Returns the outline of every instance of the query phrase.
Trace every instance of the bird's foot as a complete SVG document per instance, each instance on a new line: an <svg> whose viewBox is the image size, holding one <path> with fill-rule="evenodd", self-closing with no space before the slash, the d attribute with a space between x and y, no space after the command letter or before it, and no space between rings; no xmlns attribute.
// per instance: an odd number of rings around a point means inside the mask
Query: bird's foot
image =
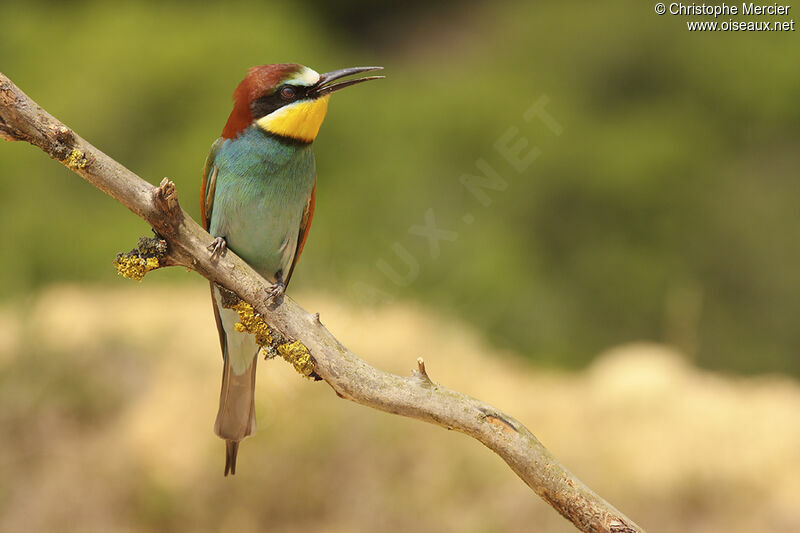
<svg viewBox="0 0 800 533"><path fill-rule="evenodd" d="M265 290L267 298L267 303L273 302L281 297L285 292L285 283L281 280L279 280L271 286Z"/></svg>
<svg viewBox="0 0 800 533"><path fill-rule="evenodd" d="M227 249L227 245L225 239L222 237L216 237L212 242L207 248L211 253L211 259L215 260L222 256L224 256Z"/></svg>

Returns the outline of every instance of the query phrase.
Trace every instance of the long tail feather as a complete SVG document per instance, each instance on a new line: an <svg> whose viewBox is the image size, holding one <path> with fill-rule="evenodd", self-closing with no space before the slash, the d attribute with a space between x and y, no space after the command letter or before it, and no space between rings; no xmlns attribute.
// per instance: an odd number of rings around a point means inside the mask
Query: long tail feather
<svg viewBox="0 0 800 533"><path fill-rule="evenodd" d="M227 359L224 363L219 409L214 427L215 433L221 438L226 440L226 456L225 475L235 474L239 441L256 431L256 423L254 397L255 383L255 374L258 357L253 357L253 361L244 373L236 375Z"/></svg>
<svg viewBox="0 0 800 533"><path fill-rule="evenodd" d="M228 476L228 474L235 475L236 471L236 463L239 445L239 441L235 441L228 440L226 443L226 460L224 476Z"/></svg>

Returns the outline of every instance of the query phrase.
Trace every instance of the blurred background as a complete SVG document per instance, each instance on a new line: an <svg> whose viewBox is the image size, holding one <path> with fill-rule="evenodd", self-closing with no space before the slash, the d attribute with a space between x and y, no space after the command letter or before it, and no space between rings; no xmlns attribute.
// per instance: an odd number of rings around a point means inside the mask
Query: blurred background
<svg viewBox="0 0 800 533"><path fill-rule="evenodd" d="M197 218L201 165L230 112L232 91L251 65L292 60L322 71L357 65L383 64L388 79L336 94L315 147L319 179L314 226L289 292L349 346L378 367L405 375L422 354L434 379L508 410L529 427L578 476L650 531L800 531L800 245L800 180L800 78L798 33L688 32L685 17L656 16L650 3L458 1L388 3L302 1L288 3L0 2L0 69L31 97L89 141L154 184L166 175L176 182L182 206ZM181 270L153 272L141 286L118 278L110 262L150 229L128 211L28 144L0 142L0 224L4 239L0 291L0 530L212 531L234 527L244 531L572 531L571 526L531 493L500 460L465 437L342 402L325 386L301 381L280 361L263 364L259 373L259 433L243 445L239 475L222 479L223 446L211 431L217 400L220 361L205 280Z"/></svg>

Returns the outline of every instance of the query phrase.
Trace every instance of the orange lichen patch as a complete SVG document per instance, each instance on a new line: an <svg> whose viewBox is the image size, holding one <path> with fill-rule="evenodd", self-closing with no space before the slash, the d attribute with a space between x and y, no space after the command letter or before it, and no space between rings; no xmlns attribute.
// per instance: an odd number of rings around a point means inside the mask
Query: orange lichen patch
<svg viewBox="0 0 800 533"><path fill-rule="evenodd" d="M516 433L517 431L515 427L509 422L502 418L491 415L486 415L486 421L492 425L501 429L506 432Z"/></svg>

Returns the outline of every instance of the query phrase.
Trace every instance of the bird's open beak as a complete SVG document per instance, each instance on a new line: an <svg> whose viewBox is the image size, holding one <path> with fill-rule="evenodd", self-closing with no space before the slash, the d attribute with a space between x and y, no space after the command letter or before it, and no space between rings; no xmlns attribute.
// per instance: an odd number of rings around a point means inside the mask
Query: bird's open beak
<svg viewBox="0 0 800 533"><path fill-rule="evenodd" d="M310 92L314 97L318 97L326 95L343 88L366 81L385 78L382 76L369 76L338 82L340 83L330 83L339 79L356 74L369 71L382 70L382 66L371 66L367 67L356 67L341 69L321 74L320 79Z"/></svg>

